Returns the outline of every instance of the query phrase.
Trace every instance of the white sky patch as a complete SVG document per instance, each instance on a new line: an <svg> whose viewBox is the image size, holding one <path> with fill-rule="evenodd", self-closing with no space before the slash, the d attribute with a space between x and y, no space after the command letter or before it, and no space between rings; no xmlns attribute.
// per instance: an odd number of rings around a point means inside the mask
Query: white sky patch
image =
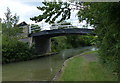
<svg viewBox="0 0 120 83"><path fill-rule="evenodd" d="M9 7L12 13L12 14L17 13L18 16L20 16L20 21L18 22L27 21L25 22L30 22L30 18L34 16L35 15L39 15L41 12L35 7L37 6L32 6L24 4L18 0L16 1L14 0L0 0L0 2L2 1L2 3L0 3L0 13L1 12L0 14L0 18L4 18L4 14L7 10L7 7Z"/></svg>

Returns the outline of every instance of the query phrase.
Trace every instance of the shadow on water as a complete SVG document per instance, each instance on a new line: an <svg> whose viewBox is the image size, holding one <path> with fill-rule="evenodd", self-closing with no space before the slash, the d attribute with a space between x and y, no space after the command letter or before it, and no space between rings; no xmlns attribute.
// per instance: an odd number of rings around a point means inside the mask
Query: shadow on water
<svg viewBox="0 0 120 83"><path fill-rule="evenodd" d="M70 49L66 49L62 51L58 54L53 56L46 57L34 60L26 61L22 62L14 63L3 65L2 78L3 81L48 81L52 80L56 73L61 67L65 60L71 57L79 54L83 52L91 50L95 50L95 47L81 47L83 48Z"/></svg>

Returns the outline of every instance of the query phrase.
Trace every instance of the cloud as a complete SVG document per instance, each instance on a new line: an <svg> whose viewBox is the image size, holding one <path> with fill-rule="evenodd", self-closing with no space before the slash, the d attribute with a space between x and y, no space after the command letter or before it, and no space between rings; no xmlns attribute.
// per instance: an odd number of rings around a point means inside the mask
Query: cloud
<svg viewBox="0 0 120 83"><path fill-rule="evenodd" d="M17 13L18 16L20 16L20 23L21 21L25 21L29 22L31 17L34 17L34 15L40 15L38 14L43 13L37 9L36 6L37 5L32 5L32 6L28 4L23 4L25 3L19 0L0 0L1 4L0 2L0 10L1 14L0 12L0 18L4 18L4 14L6 11L7 7L9 7L12 13L12 14ZM32 1L34 0L30 0Z"/></svg>

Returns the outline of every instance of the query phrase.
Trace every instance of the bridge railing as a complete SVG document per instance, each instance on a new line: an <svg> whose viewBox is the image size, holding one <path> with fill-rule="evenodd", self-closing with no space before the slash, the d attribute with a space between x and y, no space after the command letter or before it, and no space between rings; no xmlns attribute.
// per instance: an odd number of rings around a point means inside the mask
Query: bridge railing
<svg viewBox="0 0 120 83"><path fill-rule="evenodd" d="M34 33L41 31L41 28L39 27L34 27L34 28L31 26L27 27L29 28L28 31L29 34Z"/></svg>
<svg viewBox="0 0 120 83"><path fill-rule="evenodd" d="M75 28L79 28L77 27L81 28L79 27L84 28L80 26L82 25L75 26L71 25L62 25L59 23L60 24L52 25L48 28L50 28L50 30L57 29L62 29ZM36 28L38 27L34 28L31 28L33 27L29 26L29 32L28 30L29 34L30 34L41 31L44 31L40 29L42 28ZM42 27L44 27L43 25Z"/></svg>
<svg viewBox="0 0 120 83"><path fill-rule="evenodd" d="M78 28L76 26L70 25L54 25L56 26L51 26L50 29L58 29L71 28Z"/></svg>

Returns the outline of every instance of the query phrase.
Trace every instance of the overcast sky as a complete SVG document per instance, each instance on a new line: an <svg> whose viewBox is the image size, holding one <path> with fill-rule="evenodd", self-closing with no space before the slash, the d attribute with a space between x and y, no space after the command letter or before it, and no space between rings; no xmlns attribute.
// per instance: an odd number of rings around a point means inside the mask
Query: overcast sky
<svg viewBox="0 0 120 83"><path fill-rule="evenodd" d="M34 15L39 15L41 13L36 7L40 5L41 5L41 4L40 0L36 0L35 2L35 0L31 0L27 1L28 0L24 1L26 0L22 1L24 0L0 0L0 17L3 18L4 18L4 13L6 12L7 8L8 7L9 7L12 13L13 14L17 13L18 16L20 16L20 22L25 21L28 23L32 23L32 20L31 22L30 18L36 16Z"/></svg>
<svg viewBox="0 0 120 83"><path fill-rule="evenodd" d="M36 22L30 20L31 17L37 16L43 13L35 7L40 6L44 5L41 3L43 0L0 0L0 18L4 18L4 13L6 12L7 8L8 7L9 7L12 13L13 14L17 13L17 14L20 18L20 19L19 23L24 21L29 24L32 24ZM79 22L76 15L77 14L77 10L73 11L71 15L71 19L68 21L72 22L73 25L76 25L81 24L81 25L85 24L85 22L83 23L79 23ZM49 25L43 22L41 23L36 23L39 24L41 27L41 24L46 25L48 26L45 28L49 27Z"/></svg>

